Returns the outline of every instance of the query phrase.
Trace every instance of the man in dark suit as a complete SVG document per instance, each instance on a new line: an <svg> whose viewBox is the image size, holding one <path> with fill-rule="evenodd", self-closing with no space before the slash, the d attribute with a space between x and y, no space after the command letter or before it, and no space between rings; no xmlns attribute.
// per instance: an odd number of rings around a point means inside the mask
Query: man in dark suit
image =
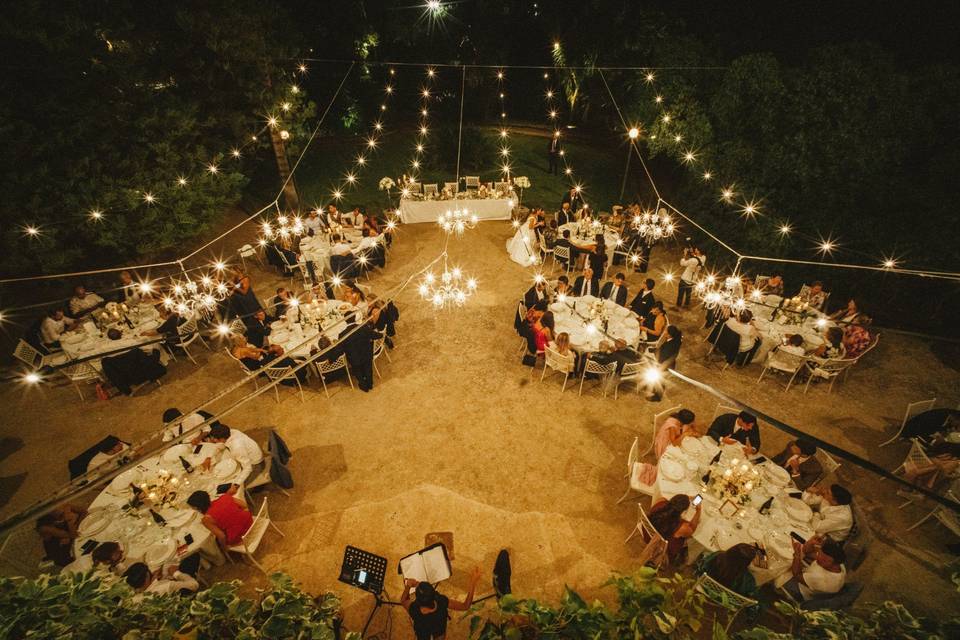
<svg viewBox="0 0 960 640"><path fill-rule="evenodd" d="M540 279L524 294L524 304L528 309L532 308L540 301L548 301L548 294L545 280Z"/></svg>
<svg viewBox="0 0 960 640"><path fill-rule="evenodd" d="M548 173L555 175L559 175L560 154L562 147L560 140L560 132L556 130L548 143L547 151L548 155Z"/></svg>
<svg viewBox="0 0 960 640"><path fill-rule="evenodd" d="M566 202L561 205L561 209L556 213L556 219L558 227L562 226L575 221L575 217L569 202Z"/></svg>
<svg viewBox="0 0 960 640"><path fill-rule="evenodd" d="M260 348L266 348L269 346L268 337L271 332L271 328L267 321L266 314L262 308L255 313L250 321L247 325L246 336L248 343Z"/></svg>
<svg viewBox="0 0 960 640"><path fill-rule="evenodd" d="M618 272L614 277L613 281L609 281L602 286L600 298L611 300L621 306L625 306L628 296L628 290L625 284L625 278L624 274Z"/></svg>
<svg viewBox="0 0 960 640"><path fill-rule="evenodd" d="M576 264L577 250L570 241L570 229L564 229L560 238L558 238L554 246L554 250L557 246L567 248L569 252L570 265ZM556 258L566 267L568 266L565 260L561 258Z"/></svg>
<svg viewBox="0 0 960 640"><path fill-rule="evenodd" d="M753 454L758 452L760 448L760 436L756 417L746 411L742 411L738 414L730 413L719 415L711 425L707 434L720 444L743 444L746 454Z"/></svg>
<svg viewBox="0 0 960 640"><path fill-rule="evenodd" d="M583 200L577 187L571 187L569 191L564 196L561 202L561 206L565 203L569 203L571 210L575 213L583 207Z"/></svg>
<svg viewBox="0 0 960 640"><path fill-rule="evenodd" d="M573 291L573 295L578 297L586 295L590 295L597 296L600 292L599 279L595 277L592 269L588 266L583 269L583 275L577 277L574 283Z"/></svg>
<svg viewBox="0 0 960 640"><path fill-rule="evenodd" d="M822 466L815 456L817 449L816 445L808 440L798 439L791 443L778 455L773 457L773 462L784 468L790 473L796 487L802 491L814 484L824 472Z"/></svg>
<svg viewBox="0 0 960 640"><path fill-rule="evenodd" d="M656 300L653 294L653 289L656 282L652 279L648 278L644 282L641 289L630 304L630 309L641 318L645 318L650 312L653 305Z"/></svg>

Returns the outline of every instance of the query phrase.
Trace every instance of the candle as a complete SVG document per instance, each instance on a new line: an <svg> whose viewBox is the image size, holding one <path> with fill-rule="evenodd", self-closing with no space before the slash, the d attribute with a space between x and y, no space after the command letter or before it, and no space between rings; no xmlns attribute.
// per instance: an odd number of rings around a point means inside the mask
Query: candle
<svg viewBox="0 0 960 640"><path fill-rule="evenodd" d="M753 486L753 483L749 481L745 483L744 487L746 491L748 491L752 490Z"/></svg>
<svg viewBox="0 0 960 640"><path fill-rule="evenodd" d="M724 472L724 477L728 477L728 478L732 476L732 471L729 469Z"/></svg>
<svg viewBox="0 0 960 640"><path fill-rule="evenodd" d="M740 468L741 472L745 473L746 472L747 472L749 468L747 464L743 464Z"/></svg>
<svg viewBox="0 0 960 640"><path fill-rule="evenodd" d="M731 461L731 465L734 466L736 466L740 462L738 458L733 458Z"/></svg>

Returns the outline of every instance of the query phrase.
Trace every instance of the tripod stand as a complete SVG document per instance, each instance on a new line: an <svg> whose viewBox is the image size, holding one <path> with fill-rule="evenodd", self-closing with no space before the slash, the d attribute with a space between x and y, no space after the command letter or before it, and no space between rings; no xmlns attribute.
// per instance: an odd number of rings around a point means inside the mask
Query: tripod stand
<svg viewBox="0 0 960 640"><path fill-rule="evenodd" d="M376 613L380 607L384 605L393 606L400 606L401 603L384 599L382 596L383 592L382 591L378 593L373 593L375 600L375 604L368 617L364 625L360 636L362 640L365 636L368 629Z"/></svg>

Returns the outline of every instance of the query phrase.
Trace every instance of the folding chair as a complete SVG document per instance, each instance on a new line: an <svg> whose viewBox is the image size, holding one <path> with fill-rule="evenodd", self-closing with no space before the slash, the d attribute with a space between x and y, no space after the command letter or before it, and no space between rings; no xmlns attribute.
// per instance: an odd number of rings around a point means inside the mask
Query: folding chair
<svg viewBox="0 0 960 640"><path fill-rule="evenodd" d="M249 244L246 244L241 247L237 251L241 261L244 271L246 271L245 259L250 258L255 258L262 269L263 265L263 261L258 249Z"/></svg>
<svg viewBox="0 0 960 640"><path fill-rule="evenodd" d="M587 374L593 374L598 376L600 385L602 389L605 398L608 390L610 376L614 375L618 363L614 361L604 365L595 361L588 357L585 363L581 379L578 395L582 396L583 384Z"/></svg>
<svg viewBox="0 0 960 640"><path fill-rule="evenodd" d="M435 182L431 184L423 184L423 192L424 196L436 196L438 192L438 186Z"/></svg>
<svg viewBox="0 0 960 640"><path fill-rule="evenodd" d="M803 370L806 364L809 360L806 356L791 353L774 349L768 353L760 375L757 381L757 385L761 382L767 372L771 370L789 375L789 379L784 391L788 391L790 387L794 382L800 371Z"/></svg>
<svg viewBox="0 0 960 640"><path fill-rule="evenodd" d="M742 595L726 587L705 573L700 575L695 584L695 590L703 595L706 600L719 607L732 612L725 629L729 629L737 615L744 609L758 605L758 601Z"/></svg>
<svg viewBox="0 0 960 640"><path fill-rule="evenodd" d="M518 304L518 308L517 312L520 322L526 322L527 308L522 300ZM521 342L520 347L517 353L522 353L526 351L527 347L527 339L525 336L521 336Z"/></svg>
<svg viewBox="0 0 960 640"><path fill-rule="evenodd" d="M332 362L325 360L314 361L315 368L321 380L325 394L328 398L330 397L325 379L326 375L342 369L345 371L352 390L354 387L350 373L349 366L346 358L346 354L341 354L337 359Z"/></svg>
<svg viewBox="0 0 960 640"><path fill-rule="evenodd" d="M381 355L385 355L388 361L393 363L385 346L385 337L382 337L373 341L373 365L374 371L378 378L382 379L382 376L377 366L376 361Z"/></svg>
<svg viewBox="0 0 960 640"><path fill-rule="evenodd" d="M479 176L465 176L464 179L465 187L467 190L471 189L479 189L480 183Z"/></svg>
<svg viewBox="0 0 960 640"><path fill-rule="evenodd" d="M177 360L175 351L176 347L182 349L187 356L195 365L199 366L197 362L192 355L188 348L193 342L199 339L209 351L209 346L200 334L197 318L194 315L177 327L177 342L171 344L170 353L174 360Z"/></svg>
<svg viewBox="0 0 960 640"><path fill-rule="evenodd" d="M638 520L633 530L626 540L625 544L638 532L647 543L636 562L639 567L652 562L657 569L667 560L667 551L668 543L658 531L654 528L642 506L638 502Z"/></svg>
<svg viewBox="0 0 960 640"><path fill-rule="evenodd" d="M627 469L628 484L626 492L617 502L618 505L625 500L630 495L632 491L652 496L654 492L654 488L650 485L643 483L639 477L639 472L642 468L640 461L639 446L639 436L635 437L628 454Z"/></svg>
<svg viewBox="0 0 960 640"><path fill-rule="evenodd" d="M444 182L444 190L448 191L452 195L456 195L459 190L459 182Z"/></svg>
<svg viewBox="0 0 960 640"><path fill-rule="evenodd" d="M816 377L830 381L828 388L828 393L832 392L832 389L838 377L848 368L854 364L857 360L849 359L831 359L827 360L811 360L814 364L810 372L804 390L806 394L812 381Z"/></svg>
<svg viewBox="0 0 960 640"><path fill-rule="evenodd" d="M841 465L836 459L827 452L822 449L818 448L814 455L815 459L820 463L823 472L818 480L818 482L831 475L835 475Z"/></svg>
<svg viewBox="0 0 960 640"><path fill-rule="evenodd" d="M558 262L563 266L565 273L570 274L571 268L570 247L559 245L555 245L551 252L553 259L553 266L551 269L551 274L555 270Z"/></svg>
<svg viewBox="0 0 960 640"><path fill-rule="evenodd" d="M891 443L899 439L908 421L915 416L930 410L934 408L937 398L927 400L914 402L907 405L904 417L897 432L893 437L879 445L881 447Z"/></svg>
<svg viewBox="0 0 960 640"><path fill-rule="evenodd" d="M90 381L97 383L101 382L102 378L100 372L93 367L90 361L86 361L62 367L56 371L61 374L72 384L77 391L81 401L85 400L79 383Z"/></svg>
<svg viewBox="0 0 960 640"><path fill-rule="evenodd" d="M227 551L239 554L247 558L262 572L266 574L265 570L257 561L254 556L268 527L272 527L282 537L286 536L270 519L265 495L260 508L249 529L243 536L239 544L227 546Z"/></svg>
<svg viewBox="0 0 960 640"><path fill-rule="evenodd" d="M67 362L69 358L66 354L62 352L46 355L42 353L37 349L21 338L17 344L13 353L14 357L22 362L35 369L41 369L47 366L53 366Z"/></svg>
<svg viewBox="0 0 960 640"><path fill-rule="evenodd" d="M934 517L955 535L960 537L960 519L954 511L938 504L932 511L922 518L916 523L907 529L908 532L918 527L932 517ZM946 497L956 502L960 502L960 498L958 498L958 487L956 481L953 487L946 492Z"/></svg>
<svg viewBox="0 0 960 640"><path fill-rule="evenodd" d="M666 409L655 414L652 419L652 430L651 430L649 443L647 449L643 452L642 456L646 456L649 452L653 450L655 440L658 429L665 418L677 412L682 408L681 405L677 405L667 409Z"/></svg>
<svg viewBox="0 0 960 640"><path fill-rule="evenodd" d="M641 389L641 384L643 380L644 373L651 365L645 362L637 362L635 363L628 363L624 365L617 379L614 387L615 393L615 400L618 399L618 390L620 385L624 382L628 382L635 381L636 393L639 394Z"/></svg>
<svg viewBox="0 0 960 640"><path fill-rule="evenodd" d="M244 482L244 489L248 502L252 504L252 498L250 490L273 483L270 473L273 462L273 456L268 441L265 447L264 463L264 468L257 476L249 478ZM278 486L277 488L286 496L292 495L286 489Z"/></svg>
<svg viewBox="0 0 960 640"><path fill-rule="evenodd" d="M275 367L267 366L258 370L265 375L270 382L280 381L289 379L295 381L302 402L306 401L305 400L302 387L298 378L294 372L292 367L288 366L279 366ZM276 402L280 402L279 392L278 388L281 384L278 384L273 387L275 394Z"/></svg>
<svg viewBox="0 0 960 640"><path fill-rule="evenodd" d="M544 355L544 367L541 376L540 382L542 383L548 367L558 373L562 373L564 377L561 393L565 390L565 386L570 374L573 370L575 360L572 354L563 355L548 346L545 350ZM526 345L526 341L524 341L524 348Z"/></svg>

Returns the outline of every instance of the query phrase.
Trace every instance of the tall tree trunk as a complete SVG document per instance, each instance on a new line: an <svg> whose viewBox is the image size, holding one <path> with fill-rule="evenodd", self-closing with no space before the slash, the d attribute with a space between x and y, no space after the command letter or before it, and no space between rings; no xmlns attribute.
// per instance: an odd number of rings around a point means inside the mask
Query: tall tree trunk
<svg viewBox="0 0 960 640"><path fill-rule="evenodd" d="M282 139L279 127L271 127L270 132L271 140L277 164L279 176L284 185L283 190L287 208L293 211L300 212L300 207L299 198L295 183L290 175L291 171L285 147L284 139Z"/></svg>

